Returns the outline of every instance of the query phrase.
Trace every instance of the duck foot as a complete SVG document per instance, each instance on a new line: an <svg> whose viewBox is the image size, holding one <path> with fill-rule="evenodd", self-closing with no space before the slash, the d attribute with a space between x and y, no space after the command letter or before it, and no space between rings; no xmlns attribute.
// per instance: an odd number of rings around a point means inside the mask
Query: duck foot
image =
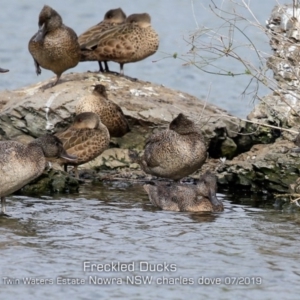
<svg viewBox="0 0 300 300"><path fill-rule="evenodd" d="M105 73L110 74L117 76L121 76L120 73L113 71L107 70L109 71L105 71Z"/></svg>
<svg viewBox="0 0 300 300"><path fill-rule="evenodd" d="M7 218L11 217L11 216L3 212L0 212L0 217L9 217Z"/></svg>
<svg viewBox="0 0 300 300"><path fill-rule="evenodd" d="M93 71L89 70L87 70L87 73L105 73L103 72L102 72L98 70Z"/></svg>
<svg viewBox="0 0 300 300"><path fill-rule="evenodd" d="M139 80L136 78L121 74L122 73L118 73L119 76L122 77L123 77L129 80L135 82Z"/></svg>
<svg viewBox="0 0 300 300"><path fill-rule="evenodd" d="M7 69L0 68L0 73L5 73L10 71Z"/></svg>

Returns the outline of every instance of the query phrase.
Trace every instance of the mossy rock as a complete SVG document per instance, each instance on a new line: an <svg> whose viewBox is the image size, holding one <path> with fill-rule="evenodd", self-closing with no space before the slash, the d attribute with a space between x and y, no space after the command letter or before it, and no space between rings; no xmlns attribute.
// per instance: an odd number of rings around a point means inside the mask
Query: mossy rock
<svg viewBox="0 0 300 300"><path fill-rule="evenodd" d="M46 171L39 177L33 181L22 188L21 191L24 194L29 194L27 195L36 194L43 194L58 193L62 193L77 192L79 188L79 183L77 179L71 176L67 173L63 171L56 170Z"/></svg>

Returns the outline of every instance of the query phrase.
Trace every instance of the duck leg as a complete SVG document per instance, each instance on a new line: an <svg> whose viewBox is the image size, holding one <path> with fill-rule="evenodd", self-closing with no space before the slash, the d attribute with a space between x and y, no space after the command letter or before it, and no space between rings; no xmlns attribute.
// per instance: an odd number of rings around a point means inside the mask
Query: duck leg
<svg viewBox="0 0 300 300"><path fill-rule="evenodd" d="M52 84L51 82L41 87L42 91L44 91L49 88L54 87L58 82L61 76L61 74L56 74L56 79Z"/></svg>
<svg viewBox="0 0 300 300"><path fill-rule="evenodd" d="M98 61L99 67L99 72L104 73L104 68L103 70L102 62L100 61Z"/></svg>
<svg viewBox="0 0 300 300"><path fill-rule="evenodd" d="M6 210L6 201L5 197L1 197L1 213L4 214L5 214Z"/></svg>
<svg viewBox="0 0 300 300"><path fill-rule="evenodd" d="M120 74L118 75L125 77L125 78L130 80L133 81L137 81L137 78L135 78L128 76L124 75L124 63L119 63L120 65Z"/></svg>
<svg viewBox="0 0 300 300"><path fill-rule="evenodd" d="M39 64L34 58L34 63L37 76L38 75L42 74L41 73L41 69Z"/></svg>
<svg viewBox="0 0 300 300"><path fill-rule="evenodd" d="M110 72L107 61L104 61L105 71L106 72Z"/></svg>
<svg viewBox="0 0 300 300"><path fill-rule="evenodd" d="M3 216L8 217L10 216L6 214L6 201L5 197L1 197L1 211L0 216Z"/></svg>
<svg viewBox="0 0 300 300"><path fill-rule="evenodd" d="M109 73L107 72L110 72L107 62L108 61L103 61L104 65L104 69L102 65L102 61L98 61L99 67L99 72L103 73L105 72Z"/></svg>
<svg viewBox="0 0 300 300"><path fill-rule="evenodd" d="M123 76L124 76L124 71L123 66L124 68L124 63L120 63L120 75Z"/></svg>
<svg viewBox="0 0 300 300"><path fill-rule="evenodd" d="M79 179L79 172L77 166L75 165L73 169L74 173L76 179Z"/></svg>
<svg viewBox="0 0 300 300"><path fill-rule="evenodd" d="M56 85L58 82L61 76L61 74L56 74L57 77L55 81L52 85L52 87Z"/></svg>

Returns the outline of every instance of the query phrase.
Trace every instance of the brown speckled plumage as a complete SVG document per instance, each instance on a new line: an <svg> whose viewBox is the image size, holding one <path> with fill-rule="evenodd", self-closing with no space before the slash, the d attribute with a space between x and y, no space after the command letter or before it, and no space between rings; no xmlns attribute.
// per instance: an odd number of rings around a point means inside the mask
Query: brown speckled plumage
<svg viewBox="0 0 300 300"><path fill-rule="evenodd" d="M61 164L67 164L74 165L76 174L78 178L77 170L77 166L81 164L85 163L95 158L100 155L103 151L107 149L109 145L110 137L109 133L105 125L102 124L98 115L94 113L90 112L85 112L76 116L73 123L66 131L56 134L62 142L65 149L71 154L76 156L77 160L71 162L61 159L55 160Z"/></svg>
<svg viewBox="0 0 300 300"><path fill-rule="evenodd" d="M34 60L37 76L41 73L40 67L53 71L57 76L57 80L53 83L53 87L57 83L62 73L68 69L75 67L78 63L80 59L80 47L78 42L76 33L70 28L64 25L61 16L53 9L46 4L41 11L39 17L39 31L30 39L28 47L31 54Z"/></svg>
<svg viewBox="0 0 300 300"><path fill-rule="evenodd" d="M145 172L156 176L168 178L175 180L179 180L182 178L191 174L200 168L205 162L207 155L207 150L205 142L200 129L196 124L181 113L169 124L169 128L158 133L154 134L147 139L143 156L138 161Z"/></svg>
<svg viewBox="0 0 300 300"><path fill-rule="evenodd" d="M164 210L191 212L219 212L224 210L222 202L216 197L217 183L216 176L209 172L206 172L200 179L196 185L187 185L176 183L166 184L162 184L154 186L149 184L143 186L147 193L152 204Z"/></svg>
<svg viewBox="0 0 300 300"><path fill-rule="evenodd" d="M88 49L93 50L91 49L93 48L89 47L89 43L94 43L94 41L99 39L99 35L100 35L105 31L112 28L125 22L126 18L126 15L121 8L116 8L118 9L111 9L105 13L103 21L92 27L87 30L78 37L78 41L82 49ZM102 72L104 71L100 61L98 61L99 65L99 71ZM104 61L105 65L105 72L109 72L108 66L106 61Z"/></svg>
<svg viewBox="0 0 300 300"><path fill-rule="evenodd" d="M77 114L84 112L93 112L99 115L102 123L106 126L109 131L111 137L120 137L126 134L130 129L126 118L123 113L121 108L116 104L108 99L105 86L100 84L99 84L94 87L92 94L83 97L77 104L75 110Z"/></svg>
<svg viewBox="0 0 300 300"><path fill-rule="evenodd" d="M67 159L75 159L75 157L69 156L64 149L62 143L57 137L48 134L33 141L27 145L14 141L0 141L0 194L2 205L2 213L5 213L5 196L6 196L16 191L34 179L41 175L46 165L46 161L45 157L63 157Z"/></svg>
<svg viewBox="0 0 300 300"><path fill-rule="evenodd" d="M144 13L142 14L132 14L127 18L125 23L105 31L93 40L86 44L86 48L82 50L81 61L112 61L120 63L120 74L123 74L123 65L126 63L137 62L153 54L157 51L159 44L159 36L151 26L151 19L148 13Z"/></svg>

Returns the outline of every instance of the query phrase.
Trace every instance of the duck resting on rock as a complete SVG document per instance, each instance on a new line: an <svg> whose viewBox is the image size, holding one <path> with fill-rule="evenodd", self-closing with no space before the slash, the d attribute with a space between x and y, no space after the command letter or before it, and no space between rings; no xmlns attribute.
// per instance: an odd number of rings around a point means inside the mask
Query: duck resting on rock
<svg viewBox="0 0 300 300"><path fill-rule="evenodd" d="M39 28L38 32L31 38L28 45L29 51L33 57L37 75L41 74L41 67L53 71L57 76L52 86L55 86L59 80L63 72L76 66L80 59L80 48L76 33L70 28L63 24L63 21L60 15L53 9L49 6L45 5L39 15L39 20L38 24Z"/></svg>
<svg viewBox="0 0 300 300"><path fill-rule="evenodd" d="M142 60L153 54L157 51L159 44L159 39L158 35L151 25L151 16L147 13L142 13L140 14L133 14L127 17L125 23L114 27L99 34L97 34L81 47L81 57L80 61L113 61L120 64L120 75L124 75L124 71L123 68L124 64L135 62Z"/></svg>
<svg viewBox="0 0 300 300"><path fill-rule="evenodd" d="M95 158L100 155L103 151L107 149L109 145L110 137L109 132L107 128L101 121L98 115L92 112L84 112L75 116L73 124L66 130L55 135L62 141L64 147L71 155L75 155L78 159L71 161L69 161L63 158L59 158L55 159L52 158L48 160L65 166L65 171L67 166L73 164L76 178L80 177L79 176L77 166L85 163Z"/></svg>
<svg viewBox="0 0 300 300"><path fill-rule="evenodd" d="M88 29L78 37L78 41L80 45L81 49L88 49L92 50L93 47L89 47L88 45L93 41L97 40L99 35L100 35L105 31L112 28L125 22L126 18L126 15L121 8L116 8L118 9L112 9L106 12L102 21L96 25ZM99 67L99 72L109 72L107 61L104 61L105 69L105 71L102 66L101 61L98 61Z"/></svg>
<svg viewBox="0 0 300 300"><path fill-rule="evenodd" d="M91 94L85 96L77 102L75 110L77 115L83 112L93 112L97 114L100 118L102 123L106 126L109 131L111 137L121 137L130 131L129 125L127 120L121 108L116 104L110 100L108 98L105 85L100 84L96 84Z"/></svg>
<svg viewBox="0 0 300 300"><path fill-rule="evenodd" d="M135 153L131 153L132 160L140 164L143 171L149 174L160 177L172 179L177 181L201 168L205 161L207 156L207 150L206 143L202 134L200 126L181 113L169 124L168 129L162 131L152 135L147 139L143 155L140 157L136 157Z"/></svg>

